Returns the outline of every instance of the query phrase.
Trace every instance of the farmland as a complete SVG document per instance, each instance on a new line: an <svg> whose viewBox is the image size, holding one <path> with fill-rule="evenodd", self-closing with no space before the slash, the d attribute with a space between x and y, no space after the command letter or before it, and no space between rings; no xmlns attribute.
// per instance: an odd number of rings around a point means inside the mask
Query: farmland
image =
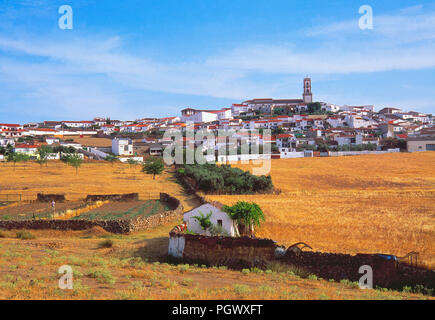
<svg viewBox="0 0 435 320"><path fill-rule="evenodd" d="M24 200L35 200L37 193L54 194L65 194L67 201L81 201L89 194L112 194L139 193L140 200L158 199L161 192L165 192L175 197L181 201L186 210L195 207L198 203L193 196L185 194L182 187L178 184L172 172L168 170L154 180L152 176L140 172L141 167L118 163L112 164L102 161L87 161L79 168L77 176L74 168L66 165L59 161L52 161L42 167L35 163L17 164L14 172L12 163L0 163L0 194L8 194L12 195L21 194Z"/></svg>
<svg viewBox="0 0 435 320"><path fill-rule="evenodd" d="M18 238L17 230L0 231L0 299L275 299L424 299L428 297L407 292L356 289L353 283L324 281L312 277L307 279L273 269L263 272L244 273L228 269L165 264L169 230L181 220L174 221L149 231L125 235L112 235L99 228L81 231L30 230L35 239L23 240ZM372 253L379 252L403 255L410 251L419 251L424 264L434 264L435 214L435 153L397 154L339 158L273 160L271 173L274 185L283 192L279 195L223 195L206 197L228 204L241 200L254 201L263 208L267 220L257 232L257 236L273 238L279 243L288 245L303 240L319 251L354 253L363 252ZM133 207L136 212L150 200L158 198L158 192L165 192L180 199L186 210L198 205L198 201L177 184L173 172L167 170L155 180L139 171L139 167L94 161L84 163L76 176L74 169L59 162L49 162L47 167L30 163L17 165L16 171L12 170L12 164L0 163L0 193L21 194L27 199L35 199L37 193L65 193L67 200L79 201L88 194L139 193L141 199L134 206L117 204L117 208L103 205L92 210L99 215L125 212ZM72 265L74 272L74 291L62 291L57 288L57 269L64 264ZM112 240L114 244L109 248L102 248L98 245L105 240ZM244 169L252 169L250 165L239 165Z"/></svg>
<svg viewBox="0 0 435 320"><path fill-rule="evenodd" d="M50 203L43 203L36 202L32 203L27 203L19 205L15 204L5 207L1 208L0 213L0 220L17 220L40 219L45 219L50 218L55 211L51 209ZM73 202L57 203L55 208L56 212L70 209L71 210L81 207L84 204L80 201L75 201Z"/></svg>
<svg viewBox="0 0 435 320"><path fill-rule="evenodd" d="M111 202L103 204L102 206L91 210L75 217L72 219L100 220L128 219L132 219L141 216L145 217L150 216L159 212L169 210L169 208L164 204L157 200L149 200L145 201L139 201L117 202Z"/></svg>
<svg viewBox="0 0 435 320"><path fill-rule="evenodd" d="M283 191L280 195L207 196L211 200L216 200L226 204L231 204L239 200L254 201L261 206L266 216L266 221L256 235L271 238L278 242L288 245L301 241L308 243L317 251L336 252L355 254L360 252L369 253L388 253L402 256L411 251L418 251L423 262L433 267L435 262L435 153L423 153L419 154L392 154L377 156L366 156L335 158L312 158L273 160L271 174L274 185ZM244 170L252 169L251 165L237 165Z"/></svg>

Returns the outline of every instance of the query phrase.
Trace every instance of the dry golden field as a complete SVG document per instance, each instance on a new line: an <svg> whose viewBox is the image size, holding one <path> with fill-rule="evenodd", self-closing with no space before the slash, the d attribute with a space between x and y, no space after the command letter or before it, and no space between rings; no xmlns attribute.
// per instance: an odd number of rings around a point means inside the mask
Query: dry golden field
<svg viewBox="0 0 435 320"><path fill-rule="evenodd" d="M308 243L317 251L352 253L388 253L402 256L411 251L419 251L422 260L426 265L435 266L435 152L429 153L373 155L333 158L308 158L272 160L271 175L275 186L283 191L281 195L215 196L207 198L229 204L241 200L254 201L260 205L265 213L267 220L257 233L258 236L272 238L279 243L289 245L301 241ZM251 169L253 165L237 165L246 170Z"/></svg>
<svg viewBox="0 0 435 320"><path fill-rule="evenodd" d="M63 139L72 139L74 142L79 143L83 146L98 147L111 147L112 145L112 140L109 138L101 138L91 137L87 136L81 137L75 135L73 136L63 136Z"/></svg>
<svg viewBox="0 0 435 320"><path fill-rule="evenodd" d="M362 290L354 283L344 281L338 282L316 279L315 277L305 278L281 272L252 272L248 274L220 267L209 268L199 265L172 265L158 261L167 252L168 232L174 225L170 223L150 231L124 236L111 235L99 228L83 231L29 231L37 238L26 240L17 239L15 231L2 231L0 237L0 299L135 299L147 300L172 299L198 300L203 299L221 300L232 299L263 299L298 300L337 299L342 300L433 299L429 296L388 290ZM58 271L59 267L66 264L73 268L73 290L60 290L58 286L59 276ZM98 244L109 239L115 242L111 248L100 248Z"/></svg>
<svg viewBox="0 0 435 320"><path fill-rule="evenodd" d="M2 194L22 194L25 200L35 200L37 193L54 193L65 194L67 200L82 200L89 194L139 193L140 198L144 200L159 198L160 192L168 193L181 200L186 209L190 209L198 204L193 197L185 194L182 187L177 183L171 172L165 172L154 180L151 175L142 173L140 165L132 166L120 163L110 164L104 161L88 161L83 163L75 175L75 169L59 161L49 161L47 165L41 166L33 162L23 163L17 163L14 172L12 163L0 163L0 201Z"/></svg>
<svg viewBox="0 0 435 320"><path fill-rule="evenodd" d="M162 258L167 253L168 233L179 220L175 220L166 225L144 232L121 236L109 234L101 229L81 231L29 231L36 238L25 240L18 239L17 230L0 231L0 299L426 299L431 297L402 292L357 289L354 283L338 283L314 278L304 279L291 275L277 272L244 274L239 271L183 265L175 266L162 263ZM275 186L283 191L281 195L217 196L208 197L229 204L242 200L255 201L264 209L267 220L257 235L272 238L285 245L306 240L315 250L352 253L363 252L381 252L401 255L413 250L419 251L426 264L434 263L435 217L435 153L419 154L398 154L341 158L273 160L271 172ZM123 193L138 192L143 200L158 197L159 192L166 192L180 199L187 210L197 205L197 200L186 194L170 172L166 172L156 180L140 172L140 166L132 167L126 164L111 164L94 161L84 163L76 175L74 169L56 161L42 167L34 163L18 164L14 172L12 163L0 163L0 194L22 193L27 199L34 199L37 193L65 193L68 200L78 200L89 194ZM74 272L74 290L58 290L58 268L65 264L72 265ZM115 244L110 248L99 248L100 241L112 239Z"/></svg>

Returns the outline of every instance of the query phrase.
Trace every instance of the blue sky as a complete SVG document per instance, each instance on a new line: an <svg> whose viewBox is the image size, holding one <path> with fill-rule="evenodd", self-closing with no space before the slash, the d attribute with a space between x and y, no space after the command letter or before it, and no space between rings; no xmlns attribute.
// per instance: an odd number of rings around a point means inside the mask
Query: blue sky
<svg viewBox="0 0 435 320"><path fill-rule="evenodd" d="M302 93L302 79L308 75L312 78L314 100L340 104L374 104L378 110L385 105L435 114L435 4L431 1L384 0L380 1L322 0L253 0L152 0L104 0L84 1L0 0L0 122L21 122L51 120L84 120L99 116L121 119L133 119L142 117L179 115L179 110L187 106L201 108L220 108L252 98L300 98ZM71 5L73 12L73 30L62 30L58 27L59 7L65 4ZM361 16L358 11L363 4L373 7L374 26L372 30L359 30L358 23Z"/></svg>

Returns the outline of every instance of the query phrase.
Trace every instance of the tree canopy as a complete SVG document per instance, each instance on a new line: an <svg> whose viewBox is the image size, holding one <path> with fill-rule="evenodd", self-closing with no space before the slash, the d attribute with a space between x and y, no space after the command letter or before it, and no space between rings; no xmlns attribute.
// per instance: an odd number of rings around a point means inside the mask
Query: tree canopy
<svg viewBox="0 0 435 320"><path fill-rule="evenodd" d="M238 228L239 225L243 227L243 234L248 235L254 235L254 226L259 227L261 223L265 221L265 218L262 210L256 203L250 202L239 201L235 205L231 206L224 206L223 209L231 218L233 220L237 222L236 228L239 234L241 232Z"/></svg>
<svg viewBox="0 0 435 320"><path fill-rule="evenodd" d="M155 179L155 176L160 174L163 172L164 168L164 163L162 159L160 158L149 157L146 161L143 166L142 171L148 174L152 174L153 175L153 179Z"/></svg>

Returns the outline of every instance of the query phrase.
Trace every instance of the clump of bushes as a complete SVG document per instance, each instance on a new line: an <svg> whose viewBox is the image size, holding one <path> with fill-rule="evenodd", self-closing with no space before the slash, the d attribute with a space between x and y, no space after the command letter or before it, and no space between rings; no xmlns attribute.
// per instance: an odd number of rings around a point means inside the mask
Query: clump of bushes
<svg viewBox="0 0 435 320"><path fill-rule="evenodd" d="M178 171L178 175L186 176L192 179L196 182L196 187L206 193L215 194L242 194L265 193L273 190L273 186L271 176L256 176L251 174L250 172L244 171L238 168L233 168L229 165L224 165L218 166L214 164L206 164L202 165L186 165L184 169Z"/></svg>
<svg viewBox="0 0 435 320"><path fill-rule="evenodd" d="M16 237L19 239L24 240L34 239L37 237L31 233L27 231L19 231L16 233Z"/></svg>
<svg viewBox="0 0 435 320"><path fill-rule="evenodd" d="M104 240L98 243L98 248L109 248L113 247L114 243L114 241L110 239L105 239L107 240Z"/></svg>

